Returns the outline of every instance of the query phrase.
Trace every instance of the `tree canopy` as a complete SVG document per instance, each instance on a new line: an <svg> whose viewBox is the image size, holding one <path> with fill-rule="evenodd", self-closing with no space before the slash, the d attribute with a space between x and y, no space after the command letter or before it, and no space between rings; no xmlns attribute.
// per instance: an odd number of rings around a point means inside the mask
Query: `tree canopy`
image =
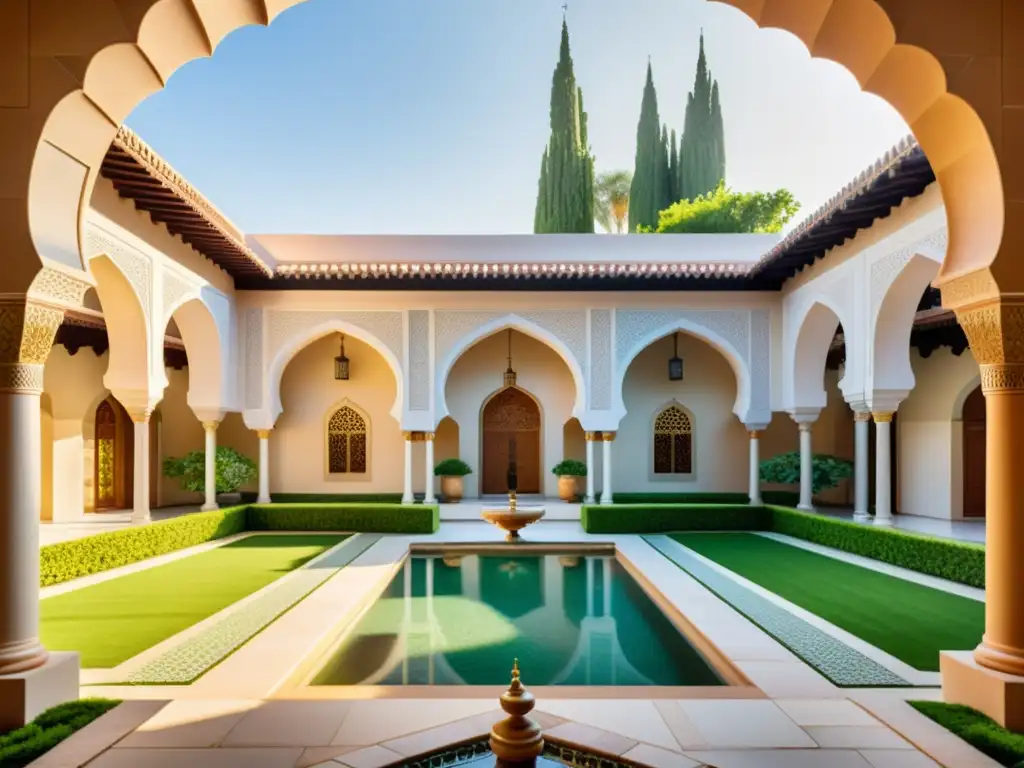
<svg viewBox="0 0 1024 768"><path fill-rule="evenodd" d="M719 182L717 188L692 200L683 200L660 212L658 229L638 228L639 232L648 233L775 233L780 231L798 211L800 207L789 190L781 189L771 192L759 192L747 193L735 192L725 187L724 182Z"/></svg>

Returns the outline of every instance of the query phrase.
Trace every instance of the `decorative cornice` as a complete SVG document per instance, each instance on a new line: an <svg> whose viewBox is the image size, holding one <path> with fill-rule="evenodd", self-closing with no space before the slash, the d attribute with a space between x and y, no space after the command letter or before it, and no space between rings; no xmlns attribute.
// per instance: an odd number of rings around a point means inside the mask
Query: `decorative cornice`
<svg viewBox="0 0 1024 768"><path fill-rule="evenodd" d="M710 278L747 276L751 265L732 263L710 262L669 263L570 263L557 263L369 263L355 264L343 263L295 264L279 265L274 273L276 277L303 279L412 278L439 277L462 278L513 277L525 279L546 278L640 277L653 279L684 276Z"/></svg>

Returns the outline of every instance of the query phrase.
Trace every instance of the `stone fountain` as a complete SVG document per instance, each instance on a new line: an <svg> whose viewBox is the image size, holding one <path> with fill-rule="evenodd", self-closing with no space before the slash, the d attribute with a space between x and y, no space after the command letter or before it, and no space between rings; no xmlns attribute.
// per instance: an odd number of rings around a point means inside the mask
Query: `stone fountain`
<svg viewBox="0 0 1024 768"><path fill-rule="evenodd" d="M518 479L516 463L516 442L514 438L509 442L509 461L507 473L507 481L509 497L507 505L495 506L485 506L481 513L482 518L497 526L506 532L505 541L510 542L516 542L521 541L520 530L544 517L545 513L544 507L539 505L521 506L517 504L517 493Z"/></svg>
<svg viewBox="0 0 1024 768"><path fill-rule="evenodd" d="M501 709L510 716L495 725L491 730L489 742L491 750L501 765L534 766L544 750L544 742L540 726L527 716L533 709L535 705L534 697L524 687L521 682L517 658L513 665L511 686L500 698Z"/></svg>

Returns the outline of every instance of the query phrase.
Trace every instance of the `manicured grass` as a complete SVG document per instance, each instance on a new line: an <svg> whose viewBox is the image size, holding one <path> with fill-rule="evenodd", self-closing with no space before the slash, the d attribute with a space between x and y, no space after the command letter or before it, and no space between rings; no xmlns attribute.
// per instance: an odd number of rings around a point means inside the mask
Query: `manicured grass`
<svg viewBox="0 0 1024 768"><path fill-rule="evenodd" d="M1009 768L1018 768L1024 765L1024 735L1008 731L980 712L965 706L929 701L912 701L907 702L920 712L959 737L1000 764Z"/></svg>
<svg viewBox="0 0 1024 768"><path fill-rule="evenodd" d="M984 627L984 603L930 588L749 533L683 533L672 535L678 542L787 600L826 620L922 671L939 671L939 650L971 650L980 640Z"/></svg>
<svg viewBox="0 0 1024 768"><path fill-rule="evenodd" d="M342 535L255 535L184 559L46 599L41 602L42 641L50 650L74 650L80 652L83 668L111 668L262 588L346 538Z"/></svg>
<svg viewBox="0 0 1024 768"><path fill-rule="evenodd" d="M0 735L0 768L21 768L28 765L43 754L120 703L116 700L98 699L84 699L65 703L44 711L31 723L19 729Z"/></svg>

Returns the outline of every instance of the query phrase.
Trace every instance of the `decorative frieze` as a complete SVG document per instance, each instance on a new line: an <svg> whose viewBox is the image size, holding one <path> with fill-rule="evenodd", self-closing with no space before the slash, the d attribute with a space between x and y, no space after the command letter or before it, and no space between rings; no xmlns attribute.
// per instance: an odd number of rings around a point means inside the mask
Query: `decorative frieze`
<svg viewBox="0 0 1024 768"><path fill-rule="evenodd" d="M410 310L408 314L408 354L409 368L407 377L409 393L408 406L410 411L425 411L430 409L430 314L428 310Z"/></svg>
<svg viewBox="0 0 1024 768"><path fill-rule="evenodd" d="M198 291L196 287L169 270L164 270L163 277L163 300L164 326L173 314L188 294Z"/></svg>
<svg viewBox="0 0 1024 768"><path fill-rule="evenodd" d="M612 326L612 309L597 309L590 312L590 385L591 393L590 409L600 411L612 409L612 365L613 349Z"/></svg>
<svg viewBox="0 0 1024 768"><path fill-rule="evenodd" d="M144 253L94 226L89 229L87 236L87 252L89 256L106 255L117 265L134 289L147 322L152 321L151 312L152 262Z"/></svg>
<svg viewBox="0 0 1024 768"><path fill-rule="evenodd" d="M385 346L398 362L403 359L403 320L401 311L312 311L290 310L268 310L266 319L269 360L273 360L287 343L306 339L317 327L343 324L362 329Z"/></svg>

